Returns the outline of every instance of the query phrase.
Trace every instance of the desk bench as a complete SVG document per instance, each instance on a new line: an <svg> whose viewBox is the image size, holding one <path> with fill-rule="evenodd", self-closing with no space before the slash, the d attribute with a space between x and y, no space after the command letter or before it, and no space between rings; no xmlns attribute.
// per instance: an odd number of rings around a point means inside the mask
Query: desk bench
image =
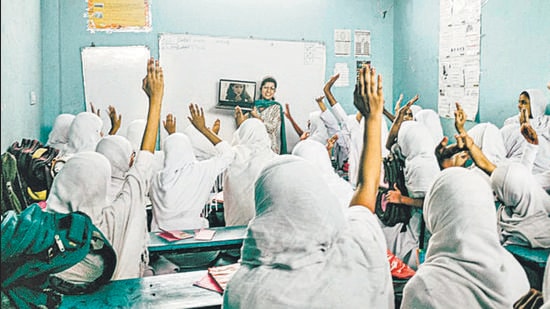
<svg viewBox="0 0 550 309"><path fill-rule="evenodd" d="M505 247L509 252L513 254L516 259L520 262L527 274L531 285L531 287L538 289L540 291L542 288L542 283L545 269L548 258L550 253L550 249L536 248L532 248L515 245L507 245L503 247Z"/></svg>
<svg viewBox="0 0 550 309"><path fill-rule="evenodd" d="M181 253L207 251L231 249L239 249L242 245L243 240L246 234L246 230L247 226L212 227L208 229L215 230L214 238L210 240L195 240L194 237L175 241L170 241L158 236L158 232L149 232L150 240L149 239L148 249L151 254L155 253ZM194 230L183 230L186 232L194 235Z"/></svg>
<svg viewBox="0 0 550 309"><path fill-rule="evenodd" d="M78 295L65 295L59 309L101 308L220 308L222 303L222 294L199 287L193 286L194 282L199 280L207 274L207 269L197 271L121 280L115 280L110 282L95 292L90 294Z"/></svg>

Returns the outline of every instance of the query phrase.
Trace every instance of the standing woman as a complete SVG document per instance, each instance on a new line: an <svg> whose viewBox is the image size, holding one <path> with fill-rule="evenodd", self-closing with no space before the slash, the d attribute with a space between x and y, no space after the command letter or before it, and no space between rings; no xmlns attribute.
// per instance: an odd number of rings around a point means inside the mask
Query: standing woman
<svg viewBox="0 0 550 309"><path fill-rule="evenodd" d="M271 141L271 149L278 154L287 154L286 141L286 137L284 117L284 112L280 103L275 100L274 96L277 86L277 81L272 77L265 77L261 83L261 91L260 98L255 101L255 107L258 113L257 117L258 117L264 122Z"/></svg>

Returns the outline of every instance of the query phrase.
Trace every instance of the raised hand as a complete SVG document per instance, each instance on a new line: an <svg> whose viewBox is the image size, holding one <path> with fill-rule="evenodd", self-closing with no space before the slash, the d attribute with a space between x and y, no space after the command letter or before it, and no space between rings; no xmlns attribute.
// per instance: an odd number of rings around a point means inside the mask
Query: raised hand
<svg viewBox="0 0 550 309"><path fill-rule="evenodd" d="M196 104L191 103L189 106L190 116L188 116L189 121L194 125L196 129L202 132L209 130L206 126L205 121L204 113L203 109Z"/></svg>
<svg viewBox="0 0 550 309"><path fill-rule="evenodd" d="M338 139L338 135L336 134L333 135L333 136L328 139L327 140L326 148L329 152L330 155L330 153L334 147L335 144Z"/></svg>
<svg viewBox="0 0 550 309"><path fill-rule="evenodd" d="M396 118L400 120L402 122L410 111L410 107L419 99L419 95L417 94L403 106L398 109Z"/></svg>
<svg viewBox="0 0 550 309"><path fill-rule="evenodd" d="M458 102L455 103L456 109L454 113L455 117L455 127L458 133L461 134L466 132L464 128L464 125L467 119L467 115Z"/></svg>
<svg viewBox="0 0 550 309"><path fill-rule="evenodd" d="M260 118L262 117L260 116L256 107L253 107L252 111L250 113L251 116L255 118L259 119L263 121L264 120Z"/></svg>
<svg viewBox="0 0 550 309"><path fill-rule="evenodd" d="M218 134L221 126L221 122L219 118L217 118L214 122L211 129L215 134Z"/></svg>
<svg viewBox="0 0 550 309"><path fill-rule="evenodd" d="M402 93L401 93L398 99L395 104L394 112L397 114L400 108L400 105L403 100L404 97Z"/></svg>
<svg viewBox="0 0 550 309"><path fill-rule="evenodd" d="M120 128L122 119L122 115L117 115L116 108L110 105L108 107L108 112L111 123L111 128L109 132L109 135L115 135L116 133Z"/></svg>
<svg viewBox="0 0 550 309"><path fill-rule="evenodd" d="M96 111L96 109L92 102L89 102L90 106L91 112L97 115L98 116L100 116L100 111L98 108Z"/></svg>
<svg viewBox="0 0 550 309"><path fill-rule="evenodd" d="M148 60L147 69L147 74L144 78L142 82L142 90L146 93L148 97L152 98L153 97L158 97L162 98L164 91L164 80L162 67L160 67L159 62L152 57Z"/></svg>
<svg viewBox="0 0 550 309"><path fill-rule="evenodd" d="M337 73L330 78L324 86L323 91L328 101L331 106L335 105L337 102L333 95L331 91L331 88L335 82L340 76L340 73Z"/></svg>
<svg viewBox="0 0 550 309"><path fill-rule="evenodd" d="M175 133L176 131L176 117L172 114L170 113L166 115L166 119L164 120L163 121L163 125L165 129L169 135Z"/></svg>
<svg viewBox="0 0 550 309"><path fill-rule="evenodd" d="M247 118L243 113L241 108L238 106L236 106L235 109L235 113L234 115L236 123L237 128L240 127L240 126Z"/></svg>
<svg viewBox="0 0 550 309"><path fill-rule="evenodd" d="M354 96L354 105L363 116L367 116L370 112L370 108L368 100L367 91L366 89L367 85L366 81L367 77L367 67L364 67L359 70L358 83L356 83L353 96Z"/></svg>

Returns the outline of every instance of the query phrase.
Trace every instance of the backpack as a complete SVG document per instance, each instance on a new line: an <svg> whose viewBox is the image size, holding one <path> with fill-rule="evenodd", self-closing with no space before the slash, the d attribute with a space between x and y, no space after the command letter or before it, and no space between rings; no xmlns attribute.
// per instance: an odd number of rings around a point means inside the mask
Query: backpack
<svg viewBox="0 0 550 309"><path fill-rule="evenodd" d="M77 212L62 214L43 211L38 204L32 204L19 214L14 211L8 211L2 218L1 251L1 286L2 292L17 308L35 308L43 305L49 308L57 308L61 303L63 294L77 294L88 293L95 290L110 280L116 265L116 255L114 249L85 213ZM89 254L98 254L103 257L102 274L92 282L79 284L75 283L69 283L53 275L64 271L81 262Z"/></svg>
<svg viewBox="0 0 550 309"><path fill-rule="evenodd" d="M15 156L19 172L27 185L26 194L31 201L37 201L46 200L55 176L54 167L55 163L60 151L59 149L41 144L38 140L22 138L21 142L16 141L9 147L7 151Z"/></svg>
<svg viewBox="0 0 550 309"><path fill-rule="evenodd" d="M30 203L26 190L27 186L19 172L16 159L10 152L6 152L1 155L2 162L1 189L1 213L3 214L9 210L13 210L17 213L22 212Z"/></svg>
<svg viewBox="0 0 550 309"><path fill-rule="evenodd" d="M388 188L379 188L376 201L375 212L381 221L387 226L394 226L398 223L404 222L403 229L405 229L412 215L411 206L402 204L391 203L386 200L386 193L394 188L394 184L396 184L402 194L408 196L408 192L405 183L404 172L405 160L397 148L393 148L387 156L383 158L384 174L384 181L388 184Z"/></svg>

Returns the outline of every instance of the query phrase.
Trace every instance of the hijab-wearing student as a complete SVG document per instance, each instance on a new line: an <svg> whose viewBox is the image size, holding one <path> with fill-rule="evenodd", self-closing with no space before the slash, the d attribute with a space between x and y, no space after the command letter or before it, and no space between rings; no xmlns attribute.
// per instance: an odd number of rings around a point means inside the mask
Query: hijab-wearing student
<svg viewBox="0 0 550 309"><path fill-rule="evenodd" d="M427 250L425 260L416 273L407 283L404 290L402 304L402 308L446 308L450 306L458 308L511 308L515 301L529 291L529 282L521 265L500 243L497 231L496 214L491 189L485 180L473 171L459 167L450 167L440 173L427 194L424 206L424 216L427 230L432 234Z"/></svg>
<svg viewBox="0 0 550 309"><path fill-rule="evenodd" d="M102 138L98 143L96 147L96 152L103 154L109 161L111 166L111 180L108 192L108 201L114 201L116 197L123 187L127 173L133 164L134 162L136 153L127 138L119 135L109 135Z"/></svg>
<svg viewBox="0 0 550 309"><path fill-rule="evenodd" d="M443 131L439 115L435 111L431 109L423 109L415 113L413 111L413 115L414 120L419 122L423 124L427 127L433 138L436 144L440 142L443 138Z"/></svg>
<svg viewBox="0 0 550 309"><path fill-rule="evenodd" d="M501 131L506 151L506 157L516 161L520 161L533 170L532 173L547 190L550 190L550 116L545 115L547 101L542 91L538 89L527 89L520 94L518 101L519 114L509 118L505 121ZM532 128L537 136L537 140L532 142L522 134L528 127Z"/></svg>
<svg viewBox="0 0 550 309"><path fill-rule="evenodd" d="M265 125L271 141L272 149L276 154L287 154L286 136L284 116L284 112L280 103L276 101L274 96L277 88L277 81L272 77L267 77L262 80L260 87L260 98L254 102L257 113L251 113L256 117L261 119Z"/></svg>
<svg viewBox="0 0 550 309"><path fill-rule="evenodd" d="M69 130L72 122L75 118L75 115L66 113L64 113L57 116L51 131L50 131L46 145L51 146L57 149L62 150L68 141L69 135Z"/></svg>
<svg viewBox="0 0 550 309"><path fill-rule="evenodd" d="M122 189L112 203L107 199L108 187L111 182L111 167L109 162L101 153L86 151L77 153L69 159L60 172L54 179L50 194L47 200L47 210L62 213L81 211L89 215L93 222L102 232L110 242L117 254L117 265L112 279L122 279L140 277L147 267L148 259L147 243L148 239L147 228L147 219L144 198L148 190L152 172L151 165L156 142L164 87L163 72L157 61L150 57L147 66L147 75L143 80L142 88L149 98L149 107L146 127L141 150L137 155L135 163L127 173ZM99 261L91 260L81 266L85 269L71 268L58 276L67 281L81 282L94 275L94 266Z"/></svg>
<svg viewBox="0 0 550 309"><path fill-rule="evenodd" d="M213 158L201 161L196 160L191 142L185 134L176 132L176 124L172 114L166 115L165 128L169 134L164 143L165 160L163 169L158 172L153 179L150 195L153 207L153 217L151 225L151 231L169 230L197 229L209 226L208 222L201 215L204 207L208 202L211 190L218 175L224 171L234 159L234 153L228 142L222 140L212 131L206 127L203 110L196 105L189 104L190 115L189 120L199 131L207 137L219 153Z"/></svg>
<svg viewBox="0 0 550 309"><path fill-rule="evenodd" d="M263 167L277 156L271 149L271 144L265 126L260 120L253 118L245 119L240 108L238 106L235 110L235 116L238 128L233 135L232 147L235 154L235 158L224 174L224 218L227 226L242 225L247 225L255 215L254 192L254 184L258 177Z"/></svg>
<svg viewBox="0 0 550 309"><path fill-rule="evenodd" d="M101 118L95 114L90 112L82 112L77 114L71 124L68 135L68 141L63 150L63 156L67 158L71 155L83 151L95 151L95 147L103 135L102 129L103 127L103 122Z"/></svg>
<svg viewBox="0 0 550 309"><path fill-rule="evenodd" d="M280 156L263 169L256 183L256 217L250 222L242 248L241 266L229 281L223 296L223 308L394 308L394 298L389 265L382 233L373 213L379 180L381 151L380 138L380 123L382 119L383 98L381 77L375 82L374 69L364 68L361 73L360 85L368 90L368 97L357 103L362 111L366 111L365 104L369 104L371 113L366 113L364 159L361 165L358 188L349 204L349 208L344 211L316 168L297 156Z"/></svg>
<svg viewBox="0 0 550 309"><path fill-rule="evenodd" d="M307 139L297 143L292 152L293 155L303 158L314 165L320 172L323 178L328 184L330 189L338 199L339 203L344 209L348 207L354 191L350 183L341 178L335 171L333 167L324 145L314 140Z"/></svg>

